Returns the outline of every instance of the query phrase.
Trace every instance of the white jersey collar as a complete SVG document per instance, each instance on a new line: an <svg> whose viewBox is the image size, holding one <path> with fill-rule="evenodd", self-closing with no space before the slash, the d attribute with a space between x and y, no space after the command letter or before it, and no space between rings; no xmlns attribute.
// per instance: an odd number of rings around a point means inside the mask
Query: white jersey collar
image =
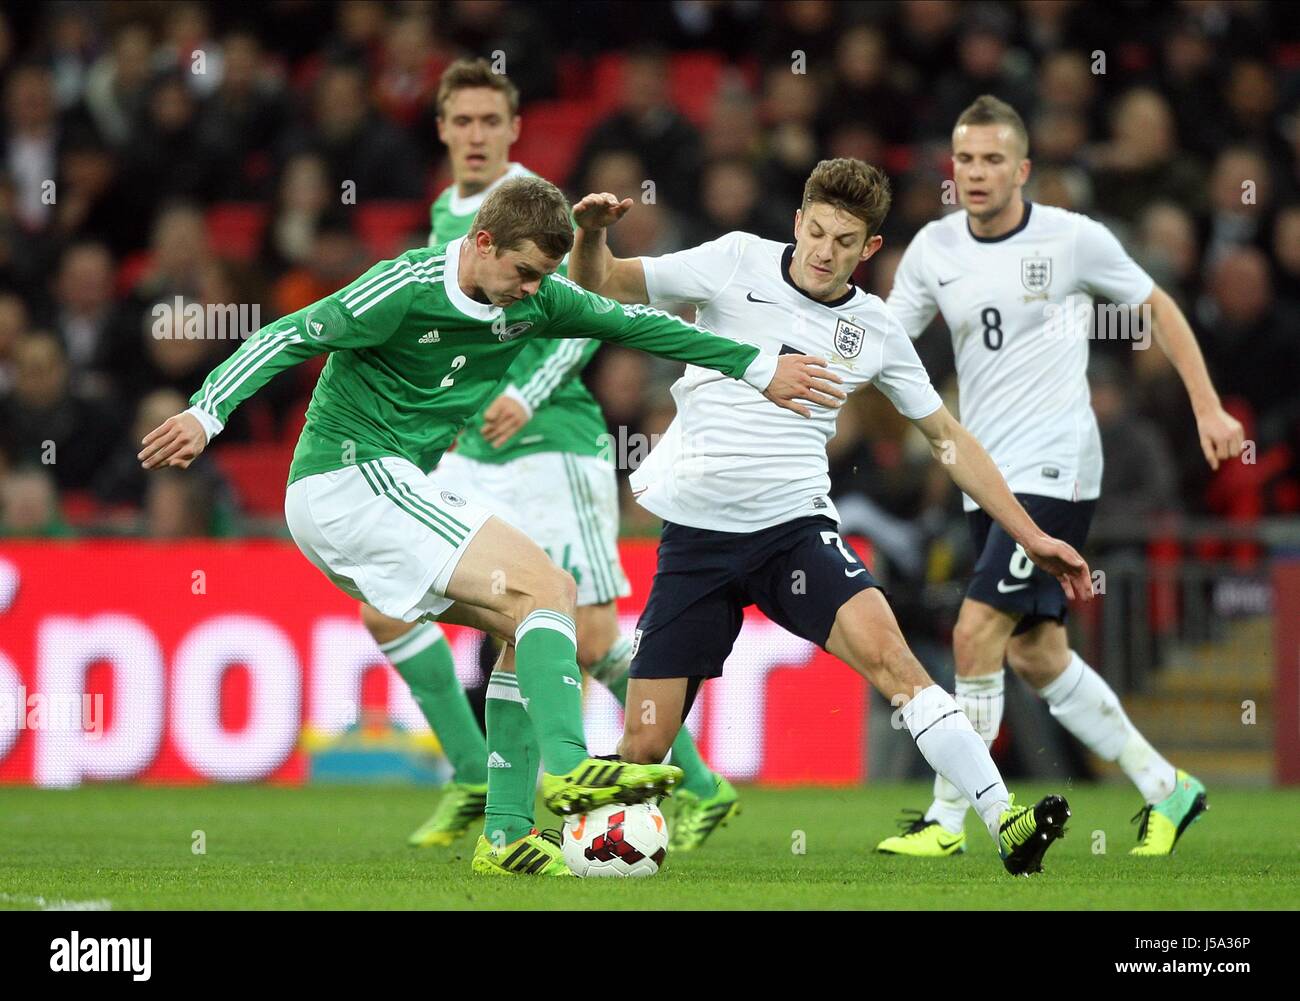
<svg viewBox="0 0 1300 1001"><path fill-rule="evenodd" d="M443 280L450 303L461 312L471 318L488 322L497 318L502 312L501 308L493 305L481 303L468 297L461 289L458 280L459 261L462 245L466 238L462 237L449 242L446 246L446 258L443 275Z"/></svg>

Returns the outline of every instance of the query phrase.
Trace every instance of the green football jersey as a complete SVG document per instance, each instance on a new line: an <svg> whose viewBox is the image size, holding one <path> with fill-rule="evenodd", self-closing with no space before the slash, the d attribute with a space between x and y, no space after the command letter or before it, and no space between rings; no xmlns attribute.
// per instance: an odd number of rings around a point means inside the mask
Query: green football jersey
<svg viewBox="0 0 1300 1001"><path fill-rule="evenodd" d="M598 340L558 340L538 339L530 341L515 359L500 390L512 387L533 411L528 423L499 448L492 447L482 435L483 415L475 415L459 437L458 453L479 461L502 463L534 452L557 451L587 455L605 454L601 444L606 428L602 410L579 376L600 346ZM532 176L521 164L511 163L502 178L477 195L461 198L454 184L445 189L431 206L431 246L465 236L482 201L498 185L511 177Z"/></svg>
<svg viewBox="0 0 1300 1001"><path fill-rule="evenodd" d="M624 304L587 292L563 276L545 276L537 293L504 309L474 301L458 285L460 240L412 251L378 264L343 289L262 328L212 371L191 399L191 410L210 435L219 431L235 407L279 372L309 357L328 352L329 357L315 387L290 469L289 481L384 456L401 456L428 473L467 423L488 401L519 354L536 338L596 338L712 369L764 389L775 371L776 356L759 357L759 348L708 333L656 308Z"/></svg>

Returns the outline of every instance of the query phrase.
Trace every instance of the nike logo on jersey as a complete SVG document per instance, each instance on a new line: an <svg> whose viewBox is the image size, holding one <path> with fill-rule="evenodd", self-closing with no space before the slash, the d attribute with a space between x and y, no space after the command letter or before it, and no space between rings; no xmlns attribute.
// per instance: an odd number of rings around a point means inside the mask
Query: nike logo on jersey
<svg viewBox="0 0 1300 1001"><path fill-rule="evenodd" d="M438 329L434 329L429 331L419 339L418 344L427 344L438 343L440 340L440 335Z"/></svg>
<svg viewBox="0 0 1300 1001"><path fill-rule="evenodd" d="M778 304L774 301L766 300L755 298L752 291L747 294L747 300L754 303L771 304Z"/></svg>
<svg viewBox="0 0 1300 1001"><path fill-rule="evenodd" d="M1000 579L997 586L997 590L1001 593L1005 594L1021 590L1030 586L1029 582L1013 585L1008 585L1005 581Z"/></svg>
<svg viewBox="0 0 1300 1001"><path fill-rule="evenodd" d="M938 280L938 286L943 287L956 281L963 277L959 275L953 278L946 280Z"/></svg>
<svg viewBox="0 0 1300 1001"><path fill-rule="evenodd" d="M866 568L860 568L860 569L852 571L845 569L845 576L851 578L866 572Z"/></svg>

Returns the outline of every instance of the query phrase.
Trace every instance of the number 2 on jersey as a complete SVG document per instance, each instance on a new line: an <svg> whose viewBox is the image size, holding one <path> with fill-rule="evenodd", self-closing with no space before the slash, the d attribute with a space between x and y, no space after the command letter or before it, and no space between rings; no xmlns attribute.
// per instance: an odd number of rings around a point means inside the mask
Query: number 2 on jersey
<svg viewBox="0 0 1300 1001"><path fill-rule="evenodd" d="M441 380L440 386L446 388L454 385L454 373L465 365L467 360L466 356L462 355L456 355L452 362L452 373L450 373Z"/></svg>

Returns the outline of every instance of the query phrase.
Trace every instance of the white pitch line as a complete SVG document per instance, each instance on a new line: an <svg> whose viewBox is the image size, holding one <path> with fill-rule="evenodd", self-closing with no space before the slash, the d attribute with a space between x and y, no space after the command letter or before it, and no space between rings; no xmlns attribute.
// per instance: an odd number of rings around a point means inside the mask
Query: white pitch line
<svg viewBox="0 0 1300 1001"><path fill-rule="evenodd" d="M40 896L15 895L0 893L0 904L14 904L32 907L44 911L102 911L111 910L111 902L105 899L76 901L57 899L50 899Z"/></svg>

